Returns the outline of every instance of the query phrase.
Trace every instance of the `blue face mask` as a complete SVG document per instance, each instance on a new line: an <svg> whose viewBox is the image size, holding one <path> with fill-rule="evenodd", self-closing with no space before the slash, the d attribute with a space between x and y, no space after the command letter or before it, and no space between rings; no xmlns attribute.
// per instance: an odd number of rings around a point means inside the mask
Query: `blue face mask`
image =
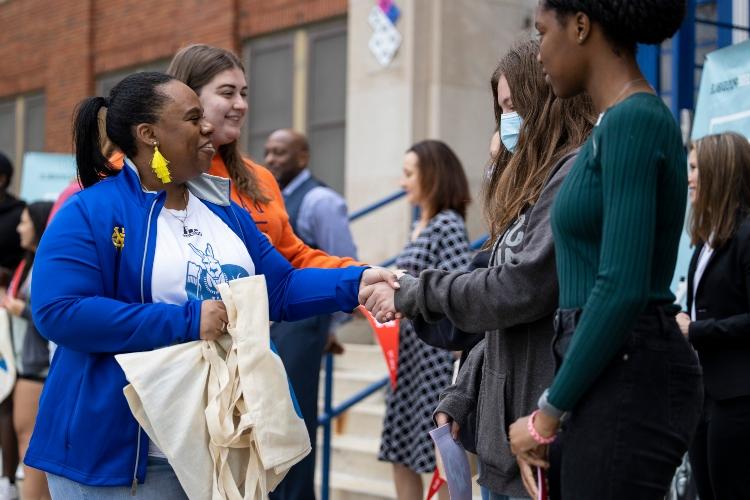
<svg viewBox="0 0 750 500"><path fill-rule="evenodd" d="M501 114L500 127L500 137L502 142L506 149L512 153L515 151L522 123L522 119L517 112L511 112Z"/></svg>

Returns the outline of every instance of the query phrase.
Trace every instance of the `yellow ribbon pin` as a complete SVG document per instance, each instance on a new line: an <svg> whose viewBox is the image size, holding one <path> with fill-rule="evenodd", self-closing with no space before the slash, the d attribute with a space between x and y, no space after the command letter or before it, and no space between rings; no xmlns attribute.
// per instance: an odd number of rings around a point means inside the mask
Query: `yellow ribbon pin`
<svg viewBox="0 0 750 500"><path fill-rule="evenodd" d="M112 240L113 244L117 249L121 250L124 246L125 235L125 231L124 227L115 226L113 230L112 236Z"/></svg>

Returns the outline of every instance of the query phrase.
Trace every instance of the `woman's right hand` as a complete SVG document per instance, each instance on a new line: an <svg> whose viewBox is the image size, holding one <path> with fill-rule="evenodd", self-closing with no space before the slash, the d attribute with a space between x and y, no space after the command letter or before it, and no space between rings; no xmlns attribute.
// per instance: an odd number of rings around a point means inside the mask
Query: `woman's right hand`
<svg viewBox="0 0 750 500"><path fill-rule="evenodd" d="M226 327L228 323L228 318L226 308L222 301L218 300L206 300L201 303L200 336L201 340L216 340L221 336L227 333Z"/></svg>
<svg viewBox="0 0 750 500"><path fill-rule="evenodd" d="M439 428L444 424L451 423L451 434L454 440L458 440L460 427L458 423L452 419L449 415L443 412L437 412L435 415L435 420Z"/></svg>
<svg viewBox="0 0 750 500"><path fill-rule="evenodd" d="M24 310L26 307L26 303L22 300L6 295L2 303L2 307L6 308L9 313L14 316L19 317L23 314Z"/></svg>

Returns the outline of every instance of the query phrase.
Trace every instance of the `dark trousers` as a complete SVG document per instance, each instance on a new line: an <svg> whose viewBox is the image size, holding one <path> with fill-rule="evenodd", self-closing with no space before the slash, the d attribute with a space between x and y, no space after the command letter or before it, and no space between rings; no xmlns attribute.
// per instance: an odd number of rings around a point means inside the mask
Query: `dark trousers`
<svg viewBox="0 0 750 500"><path fill-rule="evenodd" d="M749 457L750 449L750 395L717 401L707 397L702 417L689 452L690 461L699 495L701 500L729 500L750 498L750 461Z"/></svg>
<svg viewBox="0 0 750 500"><path fill-rule="evenodd" d="M312 447L311 453L300 462L292 467L284 479L269 497L273 500L315 500L314 485L318 407L318 394L321 359L330 328L330 316L319 316L305 320L272 324L271 337L283 362L288 378L294 390L310 439Z"/></svg>
<svg viewBox="0 0 750 500"><path fill-rule="evenodd" d="M557 440L550 447L550 498L569 500L608 499L663 500L675 471L688 447L698 422L702 404L702 378L697 356L681 334L673 317L662 308L650 307L638 319L623 348L610 362L575 407L563 424ZM572 338L580 310L558 311L553 349L559 364Z"/></svg>
<svg viewBox="0 0 750 500"><path fill-rule="evenodd" d="M16 469L19 463L18 445L17 438L13 422L13 391L7 397L0 405L0 446L2 449L2 474L0 477L6 477L11 483L15 483Z"/></svg>

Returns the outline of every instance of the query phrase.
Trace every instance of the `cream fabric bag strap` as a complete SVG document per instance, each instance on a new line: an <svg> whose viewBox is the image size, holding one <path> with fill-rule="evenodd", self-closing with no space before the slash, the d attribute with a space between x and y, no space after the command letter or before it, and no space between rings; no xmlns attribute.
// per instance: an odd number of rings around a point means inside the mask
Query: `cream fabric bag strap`
<svg viewBox="0 0 750 500"><path fill-rule="evenodd" d="M219 286L229 314L229 334L216 342L197 341L146 352L123 354L115 356L130 383L123 391L135 418L168 459L188 497L194 499L263 500L284 477L289 468L310 453L309 439L302 419L296 414L283 364L270 348L267 293L264 276L254 276Z"/></svg>
<svg viewBox="0 0 750 500"><path fill-rule="evenodd" d="M187 496L192 499L222 498L212 495L213 461L209 448L209 436L205 418L207 382L209 378L210 365L204 358L202 342L197 341L149 351L116 355L115 358L122 368L130 384L123 389L132 413L145 432L141 439L146 439L146 435L159 447L171 464Z"/></svg>
<svg viewBox="0 0 750 500"><path fill-rule="evenodd" d="M304 458L312 450L304 422L295 410L285 369L279 357L270 348L268 293L264 276L260 275L232 281L218 286L229 317L229 332L233 339L238 361L239 381L244 398L242 416L252 424L252 440L259 459L259 464L266 473L255 478L261 499L275 488L292 466ZM249 483L252 479L249 468L245 479L247 492Z"/></svg>

